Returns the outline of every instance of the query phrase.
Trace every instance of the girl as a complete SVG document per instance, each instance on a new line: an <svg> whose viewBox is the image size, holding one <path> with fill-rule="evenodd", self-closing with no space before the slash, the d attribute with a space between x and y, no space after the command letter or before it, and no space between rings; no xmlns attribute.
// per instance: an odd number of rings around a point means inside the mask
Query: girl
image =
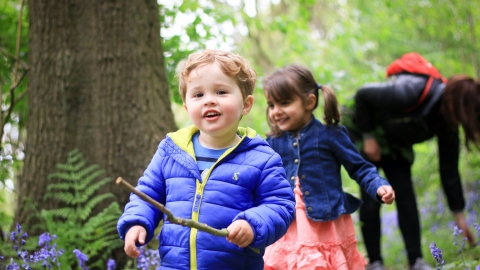
<svg viewBox="0 0 480 270"><path fill-rule="evenodd" d="M285 234L279 241L268 247L264 256L266 270L320 269L352 270L365 269L366 262L357 249L354 227L350 214L359 208L361 201L342 190L340 169L343 164L351 177L357 181L361 188L380 203L392 204L396 195L386 180L380 177L375 167L363 159L349 139L346 128L338 124L340 117L337 99L330 88L317 84L311 72L303 66L293 65L275 71L264 80L264 91L268 104L267 117L271 130L266 140L281 156L286 173L296 197L296 218ZM318 90L322 90L325 101L324 109L326 125L316 119L312 113L318 104Z"/></svg>

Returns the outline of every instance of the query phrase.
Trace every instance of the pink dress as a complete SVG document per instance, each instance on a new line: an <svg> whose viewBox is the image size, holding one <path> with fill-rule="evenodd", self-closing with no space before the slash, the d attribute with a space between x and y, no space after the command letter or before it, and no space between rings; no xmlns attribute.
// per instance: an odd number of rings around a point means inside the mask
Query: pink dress
<svg viewBox="0 0 480 270"><path fill-rule="evenodd" d="M264 256L265 266L265 270L365 270L366 261L357 249L356 245L357 241L351 216L347 214L342 215L334 221L319 222L308 219L306 212L302 194L300 188L300 184L297 177L295 190L294 191L296 200L296 218L288 229L287 233L279 240L267 248Z"/></svg>

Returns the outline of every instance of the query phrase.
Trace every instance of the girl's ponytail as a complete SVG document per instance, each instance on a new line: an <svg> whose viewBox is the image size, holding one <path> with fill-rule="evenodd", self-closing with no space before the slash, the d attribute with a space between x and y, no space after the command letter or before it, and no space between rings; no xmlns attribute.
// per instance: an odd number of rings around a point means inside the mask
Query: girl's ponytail
<svg viewBox="0 0 480 270"><path fill-rule="evenodd" d="M335 94L334 93L332 89L324 85L319 84L318 89L322 91L324 99L324 119L325 123L329 125L332 124L336 124L335 125L339 123L341 119L339 108L339 104ZM317 94L317 100L319 100L318 97L318 91Z"/></svg>

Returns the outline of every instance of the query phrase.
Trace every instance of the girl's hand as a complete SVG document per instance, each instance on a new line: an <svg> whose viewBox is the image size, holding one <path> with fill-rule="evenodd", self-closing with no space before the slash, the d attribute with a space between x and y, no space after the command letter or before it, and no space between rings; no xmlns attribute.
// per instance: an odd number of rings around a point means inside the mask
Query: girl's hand
<svg viewBox="0 0 480 270"><path fill-rule="evenodd" d="M383 185L385 186L380 186L377 191L377 193L381 198L384 203L388 204L392 204L395 199L395 193L392 187L391 186Z"/></svg>
<svg viewBox="0 0 480 270"><path fill-rule="evenodd" d="M124 249L127 255L133 258L137 258L140 254L140 252L137 248L136 246L136 242L140 243L142 246L145 242L146 234L147 234L145 228L139 225L135 225L129 229L125 237L125 242Z"/></svg>
<svg viewBox="0 0 480 270"><path fill-rule="evenodd" d="M249 245L253 240L254 235L253 230L249 223L247 221L243 220L236 220L236 221L229 225L227 229L229 232L226 238L229 242L243 248Z"/></svg>

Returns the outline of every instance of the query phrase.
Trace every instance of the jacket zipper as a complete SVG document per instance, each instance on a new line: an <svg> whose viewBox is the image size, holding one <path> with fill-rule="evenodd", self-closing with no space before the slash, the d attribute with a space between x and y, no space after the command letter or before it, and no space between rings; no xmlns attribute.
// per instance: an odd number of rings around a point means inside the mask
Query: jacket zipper
<svg viewBox="0 0 480 270"><path fill-rule="evenodd" d="M203 180L196 179L196 193L192 209L192 220L198 222L199 215L202 197L208 179L215 166L226 156L236 149L238 145L242 142L245 137L245 135L238 144L224 152L208 171ZM197 259L196 240L198 229L191 228L190 235L190 270L197 270Z"/></svg>

